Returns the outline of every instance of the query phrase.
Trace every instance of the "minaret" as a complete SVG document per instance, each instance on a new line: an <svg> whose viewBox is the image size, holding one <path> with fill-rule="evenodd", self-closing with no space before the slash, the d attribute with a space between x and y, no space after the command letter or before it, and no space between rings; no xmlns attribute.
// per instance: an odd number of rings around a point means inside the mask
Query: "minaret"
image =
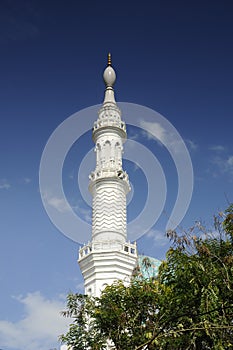
<svg viewBox="0 0 233 350"><path fill-rule="evenodd" d="M116 75L111 63L111 56L109 53L108 58L108 65L104 72L103 76L106 87L104 101L98 113L98 118L93 127L93 140L95 144L96 162L96 168L90 175L89 189L93 197L92 230L92 241L79 250L79 264L84 278L85 294L99 296L102 290L108 285L119 279L126 281L130 279L137 260L137 252L136 243L132 244L127 241L126 195L130 190L130 186L128 176L122 167L122 162L123 144L126 140L127 136L125 123L121 120L121 112L117 105L115 100L113 86L116 79Z"/></svg>

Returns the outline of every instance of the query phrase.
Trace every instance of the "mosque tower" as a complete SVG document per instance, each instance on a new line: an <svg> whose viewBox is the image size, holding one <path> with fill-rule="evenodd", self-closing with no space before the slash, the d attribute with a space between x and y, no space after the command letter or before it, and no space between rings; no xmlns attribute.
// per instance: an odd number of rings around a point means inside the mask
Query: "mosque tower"
<svg viewBox="0 0 233 350"><path fill-rule="evenodd" d="M96 168L90 175L89 190L93 197L92 212L92 237L91 242L80 248L78 261L84 280L85 294L99 297L105 286L111 284L116 280L120 280L129 281L137 261L137 250L136 243L131 243L127 241L127 210L126 195L130 190L130 186L128 176L122 167L122 163L123 145L127 138L125 122L121 118L121 112L117 105L115 100L113 86L116 79L116 75L111 63L111 56L109 53L108 58L108 65L104 72L103 76L106 87L104 101L98 113L98 120L94 123L92 136L95 144L96 162Z"/></svg>

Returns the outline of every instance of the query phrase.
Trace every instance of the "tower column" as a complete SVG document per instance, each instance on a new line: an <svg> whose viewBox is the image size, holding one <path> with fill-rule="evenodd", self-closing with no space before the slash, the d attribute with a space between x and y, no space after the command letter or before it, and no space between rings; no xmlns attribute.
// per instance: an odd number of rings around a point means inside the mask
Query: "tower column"
<svg viewBox="0 0 233 350"><path fill-rule="evenodd" d="M97 120L94 124L93 131L93 140L95 144L96 160L96 168L90 175L89 189L93 197L92 230L92 239L90 243L80 249L79 256L79 263L84 279L85 289L85 293L99 296L104 287L118 279L124 280L129 279L136 264L137 256L137 251L136 244L127 243L127 226L126 195L130 190L130 186L128 176L122 167L122 161L123 145L127 137L125 124L121 118L121 112L116 103L113 88L116 78L115 72L111 65L111 58L109 55L108 65L103 74L104 80L106 87L104 101L102 106L99 111Z"/></svg>

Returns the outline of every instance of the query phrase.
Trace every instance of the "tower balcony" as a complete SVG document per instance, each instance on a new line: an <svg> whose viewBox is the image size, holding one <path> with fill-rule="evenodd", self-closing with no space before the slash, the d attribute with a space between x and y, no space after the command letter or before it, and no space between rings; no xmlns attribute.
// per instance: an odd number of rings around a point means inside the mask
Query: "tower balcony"
<svg viewBox="0 0 233 350"><path fill-rule="evenodd" d="M94 252L102 252L117 251L122 252L126 255L137 256L137 246L135 241L134 243L126 242L122 243L117 241L98 241L96 242L90 242L84 246L79 248L79 261L83 259L89 255Z"/></svg>
<svg viewBox="0 0 233 350"><path fill-rule="evenodd" d="M98 138L103 135L107 132L112 132L120 136L122 140L123 144L124 143L127 137L126 127L125 122L121 121L123 120L118 120L110 119L106 119L98 120L94 123L92 131L92 137L94 142L96 143Z"/></svg>
<svg viewBox="0 0 233 350"><path fill-rule="evenodd" d="M97 120L95 123L94 121L93 132L100 128L107 127L113 127L122 129L125 133L126 131L126 127L125 122L121 121L122 120L108 119L104 119L100 120Z"/></svg>
<svg viewBox="0 0 233 350"><path fill-rule="evenodd" d="M103 169L97 169L90 174L89 177L89 178L91 182L95 181L99 179L106 178L113 178L121 180L123 180L127 183L129 184L129 180L127 172L122 170L117 170L113 168L105 168Z"/></svg>

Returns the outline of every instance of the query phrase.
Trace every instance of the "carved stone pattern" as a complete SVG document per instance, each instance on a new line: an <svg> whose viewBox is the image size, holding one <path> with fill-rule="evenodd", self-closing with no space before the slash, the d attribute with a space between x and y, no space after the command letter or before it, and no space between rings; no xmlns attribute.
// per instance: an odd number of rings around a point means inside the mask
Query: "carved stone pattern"
<svg viewBox="0 0 233 350"><path fill-rule="evenodd" d="M93 240L98 239L96 240L102 239L101 232L105 233L109 232L110 237L108 238L111 239L112 238L110 234L112 232L117 233L118 238L119 236L124 241L126 238L126 197L125 192L123 186L117 185L119 186L106 188L106 186L101 187L97 189L96 193L93 198L93 213L92 230L92 234Z"/></svg>
<svg viewBox="0 0 233 350"><path fill-rule="evenodd" d="M118 107L114 104L110 104L110 105L102 107L99 112L99 116L96 122L94 122L94 126L93 129L95 130L102 127L111 126L117 127L125 131L126 131L126 127L125 122L124 123L121 119L121 113Z"/></svg>
<svg viewBox="0 0 233 350"><path fill-rule="evenodd" d="M96 146L95 148L96 156L96 169L104 169L108 168L109 169L115 169L120 170L122 166L122 153L123 149L121 140L120 137L118 141L117 137L115 140L107 140L99 141Z"/></svg>

